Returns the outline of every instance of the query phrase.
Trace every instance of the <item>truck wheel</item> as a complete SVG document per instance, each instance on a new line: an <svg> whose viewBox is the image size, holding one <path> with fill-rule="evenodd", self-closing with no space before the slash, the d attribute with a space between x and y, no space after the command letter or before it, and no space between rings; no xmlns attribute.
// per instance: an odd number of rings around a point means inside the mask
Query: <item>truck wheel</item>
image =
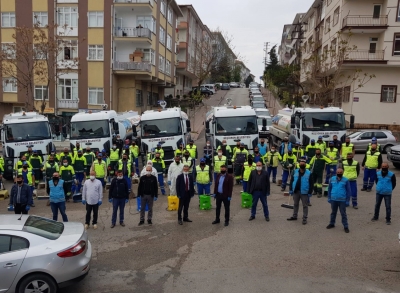
<svg viewBox="0 0 400 293"><path fill-rule="evenodd" d="M400 163L393 163L393 164L396 169L400 169Z"/></svg>

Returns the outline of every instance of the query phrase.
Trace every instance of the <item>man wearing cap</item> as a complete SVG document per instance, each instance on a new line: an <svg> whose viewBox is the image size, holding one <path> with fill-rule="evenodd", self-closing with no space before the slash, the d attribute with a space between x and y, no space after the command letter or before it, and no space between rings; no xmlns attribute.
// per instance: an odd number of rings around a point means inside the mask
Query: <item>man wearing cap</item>
<svg viewBox="0 0 400 293"><path fill-rule="evenodd" d="M193 169L194 170L196 162L197 156L198 158L197 146L195 145L193 140L190 140L188 145L186 146L186 150L189 151L190 157L192 158L193 162L191 169Z"/></svg>
<svg viewBox="0 0 400 293"><path fill-rule="evenodd" d="M73 157L76 157L78 155L78 151L81 150L83 153L83 149L81 147L79 142L77 142L75 148L73 150Z"/></svg>
<svg viewBox="0 0 400 293"><path fill-rule="evenodd" d="M341 152L340 150L341 157L343 160L347 159L347 155L348 153L352 153L354 157L355 151L354 145L350 142L350 138L348 137L346 137L345 144L341 146Z"/></svg>
<svg viewBox="0 0 400 293"><path fill-rule="evenodd" d="M31 189L31 192L32 194L35 188L35 173L31 167L30 168L28 162L25 161L20 169L18 169L18 174L16 175L22 175L23 182L28 185L29 185Z"/></svg>
<svg viewBox="0 0 400 293"><path fill-rule="evenodd" d="M72 160L74 160L73 156L69 151L67 147L65 147L63 153L60 153L59 156L59 160L61 164L63 163L64 159L67 159L68 163L68 165L72 165L74 161Z"/></svg>
<svg viewBox="0 0 400 293"><path fill-rule="evenodd" d="M256 163L254 163L252 155L248 155L248 159L246 163L244 164L242 174L242 183L243 191L246 192L247 190L247 185L250 175L251 172L256 169Z"/></svg>
<svg viewBox="0 0 400 293"><path fill-rule="evenodd" d="M165 163L163 159L161 159L160 155L162 154L156 152L155 157L152 161L153 166L156 170L157 171L157 175L158 183L159 183L162 194L163 195L165 195L164 180L165 167Z"/></svg>
<svg viewBox="0 0 400 293"><path fill-rule="evenodd" d="M210 167L206 164L206 160L204 158L200 158L200 165L195 168L194 177L194 181L195 185L197 182L197 187L198 195L210 195L210 189L212 182L212 177Z"/></svg>
<svg viewBox="0 0 400 293"><path fill-rule="evenodd" d="M382 161L382 157L381 153L377 150L377 146L376 144L372 144L371 146L371 150L367 151L362 163L362 167L364 171L363 186L364 187L360 190L370 192L374 184L374 182L376 178L376 174L377 170L381 169Z"/></svg>
<svg viewBox="0 0 400 293"><path fill-rule="evenodd" d="M131 155L130 156L131 159L134 163L136 167L136 173L139 174L139 146L136 145L136 141L133 140L130 147L129 146L129 151ZM163 155L162 158L164 157L164 152L161 148ZM161 147L161 145L159 146Z"/></svg>
<svg viewBox="0 0 400 293"><path fill-rule="evenodd" d="M185 147L183 143L181 143L179 147L179 148L176 149L174 153L175 158L176 156L183 157L184 151L185 151Z"/></svg>
<svg viewBox="0 0 400 293"><path fill-rule="evenodd" d="M32 169L32 167L29 161L26 160L26 156L24 155L22 155L20 159L20 161L19 159L15 165L14 170L14 174L17 174L19 169L21 169L24 163L26 162L28 166L28 168Z"/></svg>
<svg viewBox="0 0 400 293"><path fill-rule="evenodd" d="M286 154L288 153L289 148L292 149L292 144L293 143L289 142L288 137L284 137L283 141L280 146L279 149L279 153L282 157Z"/></svg>
<svg viewBox="0 0 400 293"><path fill-rule="evenodd" d="M288 179L293 173L294 168L295 169L297 162L297 158L293 153L291 148L288 148L288 153L284 154L282 162L283 172L282 177L281 192L285 191Z"/></svg>
<svg viewBox="0 0 400 293"><path fill-rule="evenodd" d="M102 184L103 188L104 188L106 184L107 168L106 164L101 153L100 152L97 156L97 161L96 159L93 163L90 171L95 171L96 175L96 179L100 180Z"/></svg>
<svg viewBox="0 0 400 293"><path fill-rule="evenodd" d="M26 153L24 154L27 160L29 161L30 157L34 154L33 153L32 147L28 147L28 149Z"/></svg>
<svg viewBox="0 0 400 293"><path fill-rule="evenodd" d="M37 150L34 150L32 155L30 156L29 161L32 167L32 170L35 175L35 180L34 184L36 188L39 182L42 178L40 170L43 162L42 158L38 154Z"/></svg>
<svg viewBox="0 0 400 293"><path fill-rule="evenodd" d="M339 139L338 141L338 137L337 135L333 135L333 140L334 146L339 152L340 153L342 145L342 143Z"/></svg>
<svg viewBox="0 0 400 293"><path fill-rule="evenodd" d="M240 139L237 139L236 141L235 139L236 145L233 149L232 153L232 157L236 152L237 151L241 150L240 149L241 142Z"/></svg>
<svg viewBox="0 0 400 293"><path fill-rule="evenodd" d="M311 139L311 141L309 145L307 145L305 154L307 157L307 163L309 163L311 159L311 158L315 156L315 152L318 147L316 146L315 141L314 139Z"/></svg>
<svg viewBox="0 0 400 293"><path fill-rule="evenodd" d="M86 177L85 170L86 164L87 166L86 158L84 157L81 149L80 148L77 152L77 154L74 159L74 169L76 177L77 183L78 183L76 187L78 192L79 192L82 186L82 183L85 177Z"/></svg>
<svg viewBox="0 0 400 293"><path fill-rule="evenodd" d="M158 143L156 148L155 151L154 149L155 153L160 153L160 158L163 159L164 157L164 150L162 148L161 143Z"/></svg>
<svg viewBox="0 0 400 293"><path fill-rule="evenodd" d="M381 147L381 146L378 142L376 138L377 137L373 137L366 150L367 152L371 150L372 146L372 144L376 144L376 150L380 153L382 152Z"/></svg>
<svg viewBox="0 0 400 293"><path fill-rule="evenodd" d="M124 143L122 139L121 140L120 135L115 135L117 136L114 136L112 141L114 146L115 145L116 145L118 150L119 150L119 157L121 157L123 149Z"/></svg>
<svg viewBox="0 0 400 293"><path fill-rule="evenodd" d="M334 142L332 140L330 143L329 141L329 146L326 150L326 155L331 161L331 163L327 164L326 165L326 175L325 184L328 184L331 177L335 176L338 160L340 158L338 148L337 150L334 146Z"/></svg>
<svg viewBox="0 0 400 293"><path fill-rule="evenodd" d="M89 179L90 175L90 171L93 163L95 159L95 154L92 152L90 147L89 146L85 148L87 149L83 155L84 156L86 160L86 164L85 169L86 179Z"/></svg>
<svg viewBox="0 0 400 293"><path fill-rule="evenodd" d="M325 167L326 164L330 164L332 162L329 158L322 154L321 149L317 148L315 156L311 159L310 163L311 169L311 173L313 177L314 186L314 190L313 195L318 194L318 198L322 198L322 189L323 175Z"/></svg>
<svg viewBox="0 0 400 293"><path fill-rule="evenodd" d="M324 154L326 150L326 145L324 141L323 142L323 137L321 136L319 136L317 141L316 143L317 149L318 147L321 151L321 154Z"/></svg>
<svg viewBox="0 0 400 293"><path fill-rule="evenodd" d="M295 144L294 148L292 150L293 154L295 155L297 159L302 158L300 157L304 156L304 151L301 146L301 142L299 141L298 140Z"/></svg>
<svg viewBox="0 0 400 293"><path fill-rule="evenodd" d="M232 150L230 146L226 144L228 143L227 142L224 138L224 140L222 140L222 145L220 145L218 146L217 151L220 150L222 150L222 155L226 157L228 161L232 156ZM218 171L219 173L219 168ZM240 148L240 145L239 146Z"/></svg>
<svg viewBox="0 0 400 293"><path fill-rule="evenodd" d="M220 169L222 165L227 165L227 158L224 154L223 156L223 151L222 149L218 149L217 154L218 155L214 156L214 181L215 181L219 173L220 173Z"/></svg>
<svg viewBox="0 0 400 293"><path fill-rule="evenodd" d="M354 209L358 209L357 196L357 179L360 173L360 165L357 161L353 159L353 153L352 152L348 153L347 152L347 157L345 161L344 159L342 164L344 171L343 176L349 180L349 182L351 190L352 200L352 204Z"/></svg>
<svg viewBox="0 0 400 293"><path fill-rule="evenodd" d="M265 156L264 155L264 160L267 166L268 180L270 180L271 172L272 174L272 182L275 183L276 183L276 181L277 169L280 161L282 161L282 157L281 156L276 150L275 146L271 146L270 151L269 150Z"/></svg>
<svg viewBox="0 0 400 293"><path fill-rule="evenodd" d="M234 152L233 158L234 166L234 173L237 185L238 184L240 184L240 181L242 178L243 167L248 158L249 153L248 152L245 148L244 142L243 144L241 141L240 146L240 148Z"/></svg>
<svg viewBox="0 0 400 293"><path fill-rule="evenodd" d="M209 166L211 166L213 153L213 149L211 145L210 141L207 141L205 147L204 145L203 153L205 160L206 164Z"/></svg>
<svg viewBox="0 0 400 293"><path fill-rule="evenodd" d="M265 139L263 138L261 138L260 142L257 146L261 155L261 156L265 156L267 154L268 150L268 145L265 143Z"/></svg>

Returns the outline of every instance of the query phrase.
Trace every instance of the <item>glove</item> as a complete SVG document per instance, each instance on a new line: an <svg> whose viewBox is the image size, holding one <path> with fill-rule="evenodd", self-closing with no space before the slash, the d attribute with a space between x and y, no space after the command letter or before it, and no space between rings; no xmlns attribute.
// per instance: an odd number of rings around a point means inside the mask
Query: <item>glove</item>
<svg viewBox="0 0 400 293"><path fill-rule="evenodd" d="M293 190L290 190L289 193L291 195L293 195Z"/></svg>
<svg viewBox="0 0 400 293"><path fill-rule="evenodd" d="M112 198L108 200L111 204L113 200L113 199Z"/></svg>
<svg viewBox="0 0 400 293"><path fill-rule="evenodd" d="M157 201L158 198L156 197L154 197L154 201Z"/></svg>
<svg viewBox="0 0 400 293"><path fill-rule="evenodd" d="M270 194L271 193L267 193L266 196L269 196Z"/></svg>
<svg viewBox="0 0 400 293"><path fill-rule="evenodd" d="M350 206L349 205L349 203L350 202L346 201L346 207Z"/></svg>
<svg viewBox="0 0 400 293"><path fill-rule="evenodd" d="M27 211L31 210L30 209L30 206L28 204L25 209Z"/></svg>
<svg viewBox="0 0 400 293"><path fill-rule="evenodd" d="M193 182L194 185L197 185L197 182Z"/></svg>
<svg viewBox="0 0 400 293"><path fill-rule="evenodd" d="M171 181L168 181L168 185L170 186L171 185Z"/></svg>
<svg viewBox="0 0 400 293"><path fill-rule="evenodd" d="M102 201L98 201L98 204L99 206L102 205Z"/></svg>
<svg viewBox="0 0 400 293"><path fill-rule="evenodd" d="M328 199L328 203L331 203L331 199Z"/></svg>
<svg viewBox="0 0 400 293"><path fill-rule="evenodd" d="M216 194L212 194L209 196L213 196L211 197L216 198Z"/></svg>
<svg viewBox="0 0 400 293"><path fill-rule="evenodd" d="M213 185L212 184L212 182L209 182L209 186Z"/></svg>
<svg viewBox="0 0 400 293"><path fill-rule="evenodd" d="M288 167L291 168L294 166L291 164L289 164Z"/></svg>
<svg viewBox="0 0 400 293"><path fill-rule="evenodd" d="M85 205L86 205L86 200L82 200L82 204Z"/></svg>
<svg viewBox="0 0 400 293"><path fill-rule="evenodd" d="M228 197L228 201L231 201L231 197Z"/></svg>
<svg viewBox="0 0 400 293"><path fill-rule="evenodd" d="M311 196L312 198L312 194L308 194L309 199Z"/></svg>
<svg viewBox="0 0 400 293"><path fill-rule="evenodd" d="M125 203L126 205L129 201L127 198L125 201Z"/></svg>

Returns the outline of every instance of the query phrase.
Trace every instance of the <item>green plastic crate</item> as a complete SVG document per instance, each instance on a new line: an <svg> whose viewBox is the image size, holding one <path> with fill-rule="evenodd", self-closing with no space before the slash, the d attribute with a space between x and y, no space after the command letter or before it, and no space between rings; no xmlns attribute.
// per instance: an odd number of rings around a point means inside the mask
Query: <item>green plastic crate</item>
<svg viewBox="0 0 400 293"><path fill-rule="evenodd" d="M241 195L241 202L242 208L250 208L252 205L252 195L246 192L242 192Z"/></svg>
<svg viewBox="0 0 400 293"><path fill-rule="evenodd" d="M200 210L210 210L211 208L211 196L207 195L200 195L199 198L200 203L199 206Z"/></svg>

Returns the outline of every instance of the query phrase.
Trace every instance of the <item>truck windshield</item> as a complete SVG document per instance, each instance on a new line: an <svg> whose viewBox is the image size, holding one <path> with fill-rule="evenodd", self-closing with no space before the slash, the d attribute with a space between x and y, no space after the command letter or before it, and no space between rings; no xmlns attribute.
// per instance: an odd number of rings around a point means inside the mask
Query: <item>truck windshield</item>
<svg viewBox="0 0 400 293"><path fill-rule="evenodd" d="M216 135L230 135L249 134L247 135L254 134L258 134L257 120L256 116L248 116L244 117L232 117L216 118Z"/></svg>
<svg viewBox="0 0 400 293"><path fill-rule="evenodd" d="M11 142L32 141L46 139L51 139L51 134L48 122L43 121L41 122L20 123L14 124L9 124L5 125L6 129L6 141Z"/></svg>
<svg viewBox="0 0 400 293"><path fill-rule="evenodd" d="M151 120L145 121L141 120L141 132L143 138L160 137L174 136L182 134L181 126L181 122L180 118L168 118L166 119Z"/></svg>
<svg viewBox="0 0 400 293"><path fill-rule="evenodd" d="M335 112L331 113L305 113L303 119L303 130L323 130L327 131L340 130L345 130L346 128L344 113Z"/></svg>
<svg viewBox="0 0 400 293"><path fill-rule="evenodd" d="M71 133L70 137L74 139L79 139L102 138L110 136L110 126L108 120L96 120L94 121L85 121L71 122Z"/></svg>

